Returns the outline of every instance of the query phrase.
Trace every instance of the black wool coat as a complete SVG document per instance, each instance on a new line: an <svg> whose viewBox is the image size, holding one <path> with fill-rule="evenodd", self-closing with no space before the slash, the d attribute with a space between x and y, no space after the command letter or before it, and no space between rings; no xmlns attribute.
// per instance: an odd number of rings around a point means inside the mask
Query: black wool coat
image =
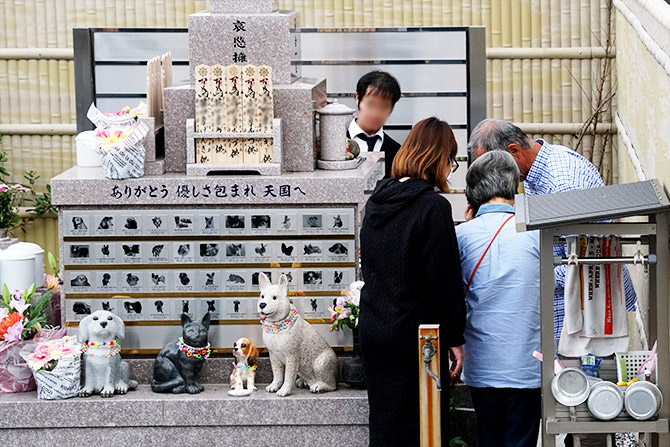
<svg viewBox="0 0 670 447"><path fill-rule="evenodd" d="M365 284L362 290L359 329L361 355L364 365L370 408L370 446L397 447L419 446L419 382L418 325L423 324L440 324L442 395L442 439L448 439L449 391L448 347L464 345L465 306L459 253L450 203L424 179L412 178L404 182L393 179L385 179L379 182L367 205L361 232L362 273Z"/></svg>

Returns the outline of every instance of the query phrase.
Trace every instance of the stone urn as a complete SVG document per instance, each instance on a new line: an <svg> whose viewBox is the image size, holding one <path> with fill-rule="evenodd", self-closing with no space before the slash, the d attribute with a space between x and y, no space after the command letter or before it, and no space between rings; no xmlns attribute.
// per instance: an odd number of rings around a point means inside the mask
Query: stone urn
<svg viewBox="0 0 670 447"><path fill-rule="evenodd" d="M354 115L354 110L343 104L335 102L328 105L318 110L320 118L320 150L319 159L317 165L319 169L334 170L355 169L358 165L359 160L355 157L353 158L348 158L347 153L348 142L347 135L347 129Z"/></svg>

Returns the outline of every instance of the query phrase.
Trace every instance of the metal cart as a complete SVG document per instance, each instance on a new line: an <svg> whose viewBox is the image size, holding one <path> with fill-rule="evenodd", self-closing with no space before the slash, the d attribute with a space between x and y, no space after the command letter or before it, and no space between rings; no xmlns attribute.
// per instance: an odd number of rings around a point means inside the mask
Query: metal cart
<svg viewBox="0 0 670 447"><path fill-rule="evenodd" d="M670 416L670 318L669 295L670 243L670 202L658 180L640 182L537 196L516 195L517 231L539 230L541 234L541 343L544 359L553 359L555 355L554 332L554 266L567 261L554 256L553 248L563 235L591 235L616 234L621 236L624 243L641 243L648 245L649 253L643 260L649 270L649 341L658 340L658 385L666 401L658 416L650 421L636 421L624 413L614 420L605 422L593 419L584 408L578 409L576 420L570 418L567 408L556 402L551 391L551 384L554 374L552 361L544 361L542 367L542 434L544 447L556 447L555 435L560 434L638 432L651 434L651 446L670 446L669 422ZM600 258L597 263L632 264L637 258L631 257ZM635 221L613 222L609 220L631 217ZM612 370L614 360L604 360L609 363L608 368ZM593 260L578 260L587 263Z"/></svg>

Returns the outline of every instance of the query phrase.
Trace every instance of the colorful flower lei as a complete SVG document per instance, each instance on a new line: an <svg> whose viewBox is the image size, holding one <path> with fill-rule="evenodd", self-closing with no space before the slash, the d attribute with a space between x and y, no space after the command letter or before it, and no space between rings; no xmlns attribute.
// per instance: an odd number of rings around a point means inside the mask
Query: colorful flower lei
<svg viewBox="0 0 670 447"><path fill-rule="evenodd" d="M84 344L82 351L84 354L90 357L94 357L109 358L116 355L120 352L120 345L117 340L113 340L108 342L91 342ZM97 350L108 349L109 351L103 354L101 354L94 352L88 352L92 348L93 351Z"/></svg>
<svg viewBox="0 0 670 447"><path fill-rule="evenodd" d="M281 331L289 329L295 322L299 316L299 314L297 310L293 304L291 304L291 308L287 317L279 321L275 322L269 322L266 320L261 320L264 332L272 334L281 332Z"/></svg>
<svg viewBox="0 0 670 447"><path fill-rule="evenodd" d="M204 347L194 347L190 346L183 341L183 337L179 337L177 343L177 347L185 354L189 357L194 357L200 359L207 359L211 354L211 348L209 343Z"/></svg>
<svg viewBox="0 0 670 447"><path fill-rule="evenodd" d="M257 365L250 366L244 365L239 365L235 363L233 363L235 369L248 370L254 370L254 372L257 368Z"/></svg>

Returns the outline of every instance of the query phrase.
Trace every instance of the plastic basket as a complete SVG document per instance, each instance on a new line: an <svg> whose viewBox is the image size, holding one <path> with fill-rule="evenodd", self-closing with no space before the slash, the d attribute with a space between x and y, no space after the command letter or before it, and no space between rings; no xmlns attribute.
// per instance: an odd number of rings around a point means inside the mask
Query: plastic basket
<svg viewBox="0 0 670 447"><path fill-rule="evenodd" d="M636 374L641 365L650 357L652 351L629 351L627 352L615 353L616 366L617 370L617 382L625 381L629 381L638 376ZM652 373L651 378L652 382L657 383L658 366L657 364ZM657 356L655 353L654 357L655 357L654 361L657 361ZM649 362L647 366L651 366L653 362Z"/></svg>

